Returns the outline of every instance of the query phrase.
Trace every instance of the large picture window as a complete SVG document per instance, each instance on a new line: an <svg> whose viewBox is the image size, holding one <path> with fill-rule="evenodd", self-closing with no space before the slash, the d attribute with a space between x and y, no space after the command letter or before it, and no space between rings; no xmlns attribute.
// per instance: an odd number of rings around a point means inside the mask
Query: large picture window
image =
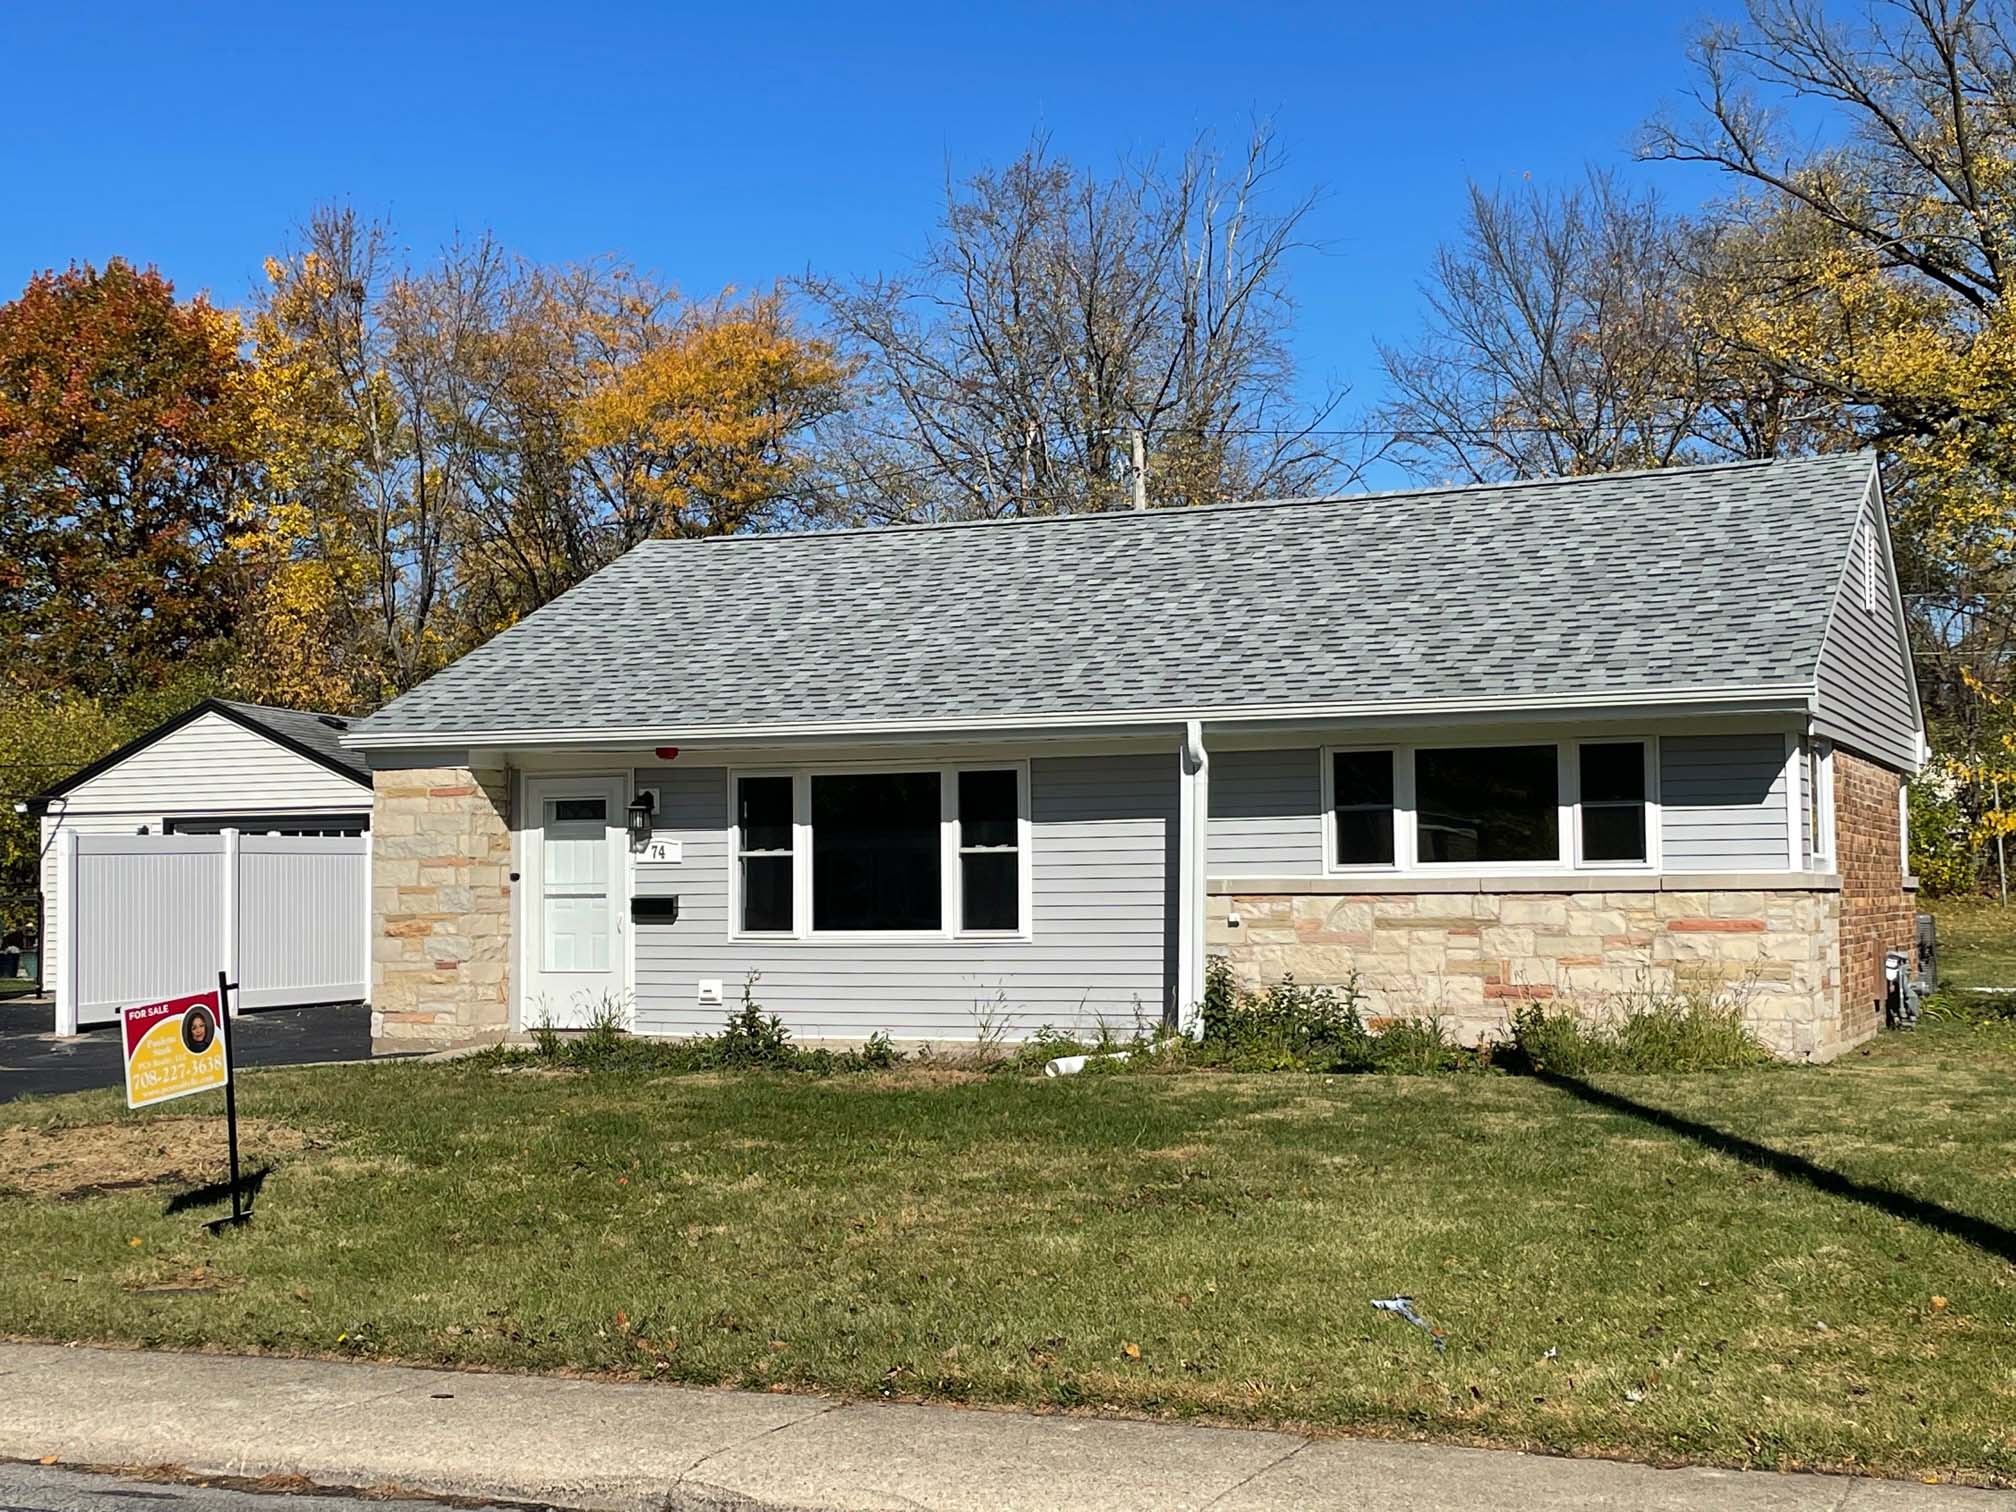
<svg viewBox="0 0 2016 1512"><path fill-rule="evenodd" d="M880 931L935 930L942 926L942 871L940 775L936 772L815 775L811 778L812 928L816 931Z"/></svg>
<svg viewBox="0 0 2016 1512"><path fill-rule="evenodd" d="M736 777L737 929L747 934L832 935L873 933L1014 934L1025 926L1028 854L1026 778L1020 766L747 775Z"/></svg>
<svg viewBox="0 0 2016 1512"><path fill-rule="evenodd" d="M1558 759L1555 745L1420 749L1415 754L1417 856L1424 863L1551 863L1560 860Z"/></svg>

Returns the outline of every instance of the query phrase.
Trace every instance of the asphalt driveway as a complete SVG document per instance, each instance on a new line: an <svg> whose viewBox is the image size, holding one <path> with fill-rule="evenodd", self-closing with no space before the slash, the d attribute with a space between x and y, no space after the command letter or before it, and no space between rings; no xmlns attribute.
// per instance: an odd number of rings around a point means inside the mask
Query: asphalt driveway
<svg viewBox="0 0 2016 1512"><path fill-rule="evenodd" d="M120 1086L123 1072L116 1024L65 1038L52 1034L53 1010L45 1000L0 1002L0 1103L24 1096ZM232 1021L233 1045L238 1065L249 1067L310 1064L367 1059L371 1056L370 1009L360 1004L252 1011Z"/></svg>

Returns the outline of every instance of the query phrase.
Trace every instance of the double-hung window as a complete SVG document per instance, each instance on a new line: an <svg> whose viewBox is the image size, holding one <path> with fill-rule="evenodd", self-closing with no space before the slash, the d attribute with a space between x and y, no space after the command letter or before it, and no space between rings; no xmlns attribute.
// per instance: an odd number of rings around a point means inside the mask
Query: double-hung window
<svg viewBox="0 0 2016 1512"><path fill-rule="evenodd" d="M1021 865L1019 775L1017 769L969 769L958 773L958 847L962 929L969 932L1014 931L1020 927Z"/></svg>
<svg viewBox="0 0 2016 1512"><path fill-rule="evenodd" d="M1643 741L1589 742L1579 746L1580 858L1586 864L1606 865L1640 863L1648 860L1647 789L1647 748Z"/></svg>
<svg viewBox="0 0 2016 1512"><path fill-rule="evenodd" d="M1395 863L1395 751L1383 750L1335 751L1331 758L1331 788L1334 858L1339 867L1388 867Z"/></svg>
<svg viewBox="0 0 2016 1512"><path fill-rule="evenodd" d="M744 934L812 935L1017 933L1025 927L1027 782L1020 766L896 770L820 771L736 777L736 851L739 876L736 928Z"/></svg>
<svg viewBox="0 0 2016 1512"><path fill-rule="evenodd" d="M741 907L740 928L749 933L790 933L794 926L795 846L793 779L789 776L741 776L736 783L737 853Z"/></svg>

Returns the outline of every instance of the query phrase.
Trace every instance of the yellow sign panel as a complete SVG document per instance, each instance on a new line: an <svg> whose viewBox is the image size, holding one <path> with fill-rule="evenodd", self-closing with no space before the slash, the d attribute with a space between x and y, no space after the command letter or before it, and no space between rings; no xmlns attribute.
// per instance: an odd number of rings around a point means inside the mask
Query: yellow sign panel
<svg viewBox="0 0 2016 1512"><path fill-rule="evenodd" d="M127 1105L137 1108L224 1086L229 1079L227 1056L219 1024L219 997L213 991L122 1010L122 1035L125 1053Z"/></svg>

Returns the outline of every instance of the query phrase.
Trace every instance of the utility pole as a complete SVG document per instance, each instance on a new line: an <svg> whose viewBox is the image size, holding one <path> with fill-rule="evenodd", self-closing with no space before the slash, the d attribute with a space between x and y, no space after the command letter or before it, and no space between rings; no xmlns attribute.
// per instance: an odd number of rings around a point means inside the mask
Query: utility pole
<svg viewBox="0 0 2016 1512"><path fill-rule="evenodd" d="M1144 433L1137 425L1131 430L1133 463L1134 507L1137 511L1148 509L1147 468Z"/></svg>

